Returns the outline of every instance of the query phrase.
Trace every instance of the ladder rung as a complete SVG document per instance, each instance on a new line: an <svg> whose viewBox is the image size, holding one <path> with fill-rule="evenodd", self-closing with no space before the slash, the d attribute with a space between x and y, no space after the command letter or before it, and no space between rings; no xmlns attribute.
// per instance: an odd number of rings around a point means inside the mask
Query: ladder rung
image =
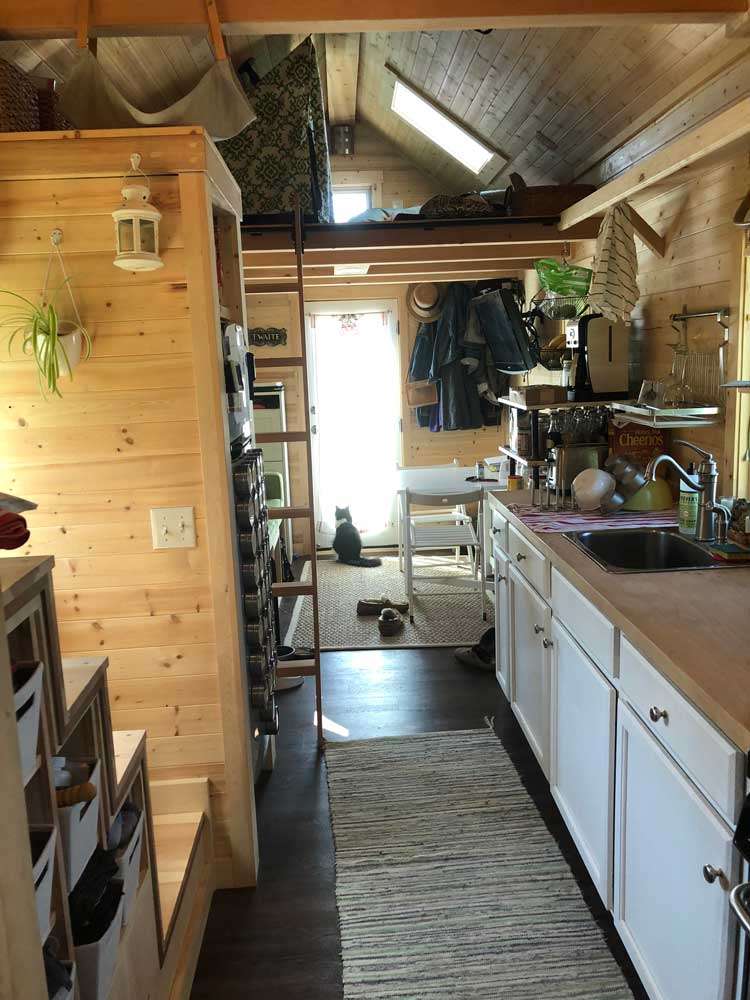
<svg viewBox="0 0 750 1000"><path fill-rule="evenodd" d="M276 672L278 677L303 676L316 676L318 672L318 666L315 660L310 659L304 660L285 661L277 665Z"/></svg>
<svg viewBox="0 0 750 1000"><path fill-rule="evenodd" d="M265 444L292 442L306 442L309 437L308 431L278 431L274 432L256 433L256 443L260 445Z"/></svg>
<svg viewBox="0 0 750 1000"><path fill-rule="evenodd" d="M268 516L269 520L295 519L308 518L313 517L313 510L308 507L268 507Z"/></svg>
<svg viewBox="0 0 750 1000"><path fill-rule="evenodd" d="M286 356L288 357L270 358L255 358L254 363L256 368L303 367L304 363L304 358L295 356Z"/></svg>
<svg viewBox="0 0 750 1000"><path fill-rule="evenodd" d="M311 595L316 591L311 582L280 582L272 584L272 595L279 598L295 596Z"/></svg>

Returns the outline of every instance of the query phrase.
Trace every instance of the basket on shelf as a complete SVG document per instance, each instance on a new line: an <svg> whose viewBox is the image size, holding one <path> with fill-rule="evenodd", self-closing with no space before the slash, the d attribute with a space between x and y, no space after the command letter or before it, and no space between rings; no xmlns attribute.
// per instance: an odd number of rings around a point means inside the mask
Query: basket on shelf
<svg viewBox="0 0 750 1000"><path fill-rule="evenodd" d="M588 306L587 297L579 295L557 295L547 292L543 297L539 296L534 301L535 306L549 319L556 321L562 321L575 319L581 316Z"/></svg>

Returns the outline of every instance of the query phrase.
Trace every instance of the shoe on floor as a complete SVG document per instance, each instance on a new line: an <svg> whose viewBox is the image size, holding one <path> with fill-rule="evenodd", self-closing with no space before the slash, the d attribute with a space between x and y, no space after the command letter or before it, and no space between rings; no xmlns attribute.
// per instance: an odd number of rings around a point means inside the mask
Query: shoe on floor
<svg viewBox="0 0 750 1000"><path fill-rule="evenodd" d="M398 633L402 629L404 624L401 616L398 611L393 608L384 608L378 619L378 625L381 636L392 636Z"/></svg>
<svg viewBox="0 0 750 1000"><path fill-rule="evenodd" d="M358 601L357 608L357 616L379 616L384 609L394 609L402 614L406 613L409 608L408 602L403 602L391 601L385 594L378 598L362 599Z"/></svg>
<svg viewBox="0 0 750 1000"><path fill-rule="evenodd" d="M488 651L480 646L476 645L471 647L460 647L455 649L454 654L457 660L463 664L487 672L495 672L494 654L494 648L492 658Z"/></svg>

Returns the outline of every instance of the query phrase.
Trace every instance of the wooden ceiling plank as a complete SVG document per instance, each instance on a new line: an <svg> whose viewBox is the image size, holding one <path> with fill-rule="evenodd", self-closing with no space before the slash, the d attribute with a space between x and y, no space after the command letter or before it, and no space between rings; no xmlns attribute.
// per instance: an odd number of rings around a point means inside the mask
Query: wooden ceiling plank
<svg viewBox="0 0 750 1000"><path fill-rule="evenodd" d="M642 129L649 126L662 115L696 92L712 79L727 72L740 59L750 55L750 39L724 39L719 28L716 33L703 44L688 70L682 62L677 68L677 80L660 94L655 86L629 101L625 108L607 121L604 126L607 137L604 144L596 144L593 140L582 143L576 148L576 155L573 159L576 175L582 175L604 159L609 152L627 142Z"/></svg>
<svg viewBox="0 0 750 1000"><path fill-rule="evenodd" d="M442 263L464 261L477 261L510 260L523 258L555 256L560 253L560 242L538 243L521 243L494 245L490 244L422 247L402 247L390 249L306 250L304 267L332 266L336 264L357 264ZM295 255L290 251L255 252L245 251L243 255L243 265L246 270L291 265Z"/></svg>
<svg viewBox="0 0 750 1000"><path fill-rule="evenodd" d="M676 175L684 168L701 160L709 162L711 157L718 154L725 155L750 147L750 97L745 99L643 159L591 195L562 212L559 227L561 232L607 210L612 206L645 190L652 184Z"/></svg>
<svg viewBox="0 0 750 1000"><path fill-rule="evenodd" d="M357 90L360 54L360 34L327 34L326 39L326 75L327 81L328 115L330 124L350 124L355 121L357 104Z"/></svg>

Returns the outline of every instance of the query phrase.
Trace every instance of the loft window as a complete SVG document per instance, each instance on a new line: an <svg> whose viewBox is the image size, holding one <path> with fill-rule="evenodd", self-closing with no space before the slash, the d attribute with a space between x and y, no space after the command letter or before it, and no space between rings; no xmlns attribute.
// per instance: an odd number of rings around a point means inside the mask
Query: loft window
<svg viewBox="0 0 750 1000"><path fill-rule="evenodd" d="M495 156L495 151L480 142L431 103L402 82L397 79L395 83L391 109L405 121L478 176Z"/></svg>
<svg viewBox="0 0 750 1000"><path fill-rule="evenodd" d="M332 194L333 201L334 221L338 223L345 223L372 207L372 193L370 187L340 187L334 186Z"/></svg>

